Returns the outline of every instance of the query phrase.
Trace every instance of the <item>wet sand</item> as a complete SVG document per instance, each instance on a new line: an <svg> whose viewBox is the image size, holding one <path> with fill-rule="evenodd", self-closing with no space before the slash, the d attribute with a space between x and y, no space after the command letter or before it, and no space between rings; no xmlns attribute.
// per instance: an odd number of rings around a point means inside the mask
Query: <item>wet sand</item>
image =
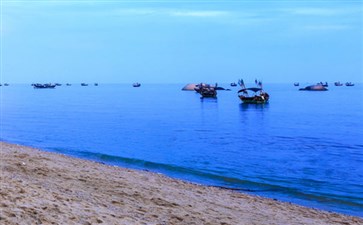
<svg viewBox="0 0 363 225"><path fill-rule="evenodd" d="M145 171L140 171L105 165L100 163L74 158L55 153L51 153L28 147L0 142L1 152L0 157L0 185L0 224L133 224L186 224L190 225L213 224L227 225L244 224L363 224L362 218L327 212L265 198L253 196L219 188L199 185L166 177L166 176Z"/></svg>

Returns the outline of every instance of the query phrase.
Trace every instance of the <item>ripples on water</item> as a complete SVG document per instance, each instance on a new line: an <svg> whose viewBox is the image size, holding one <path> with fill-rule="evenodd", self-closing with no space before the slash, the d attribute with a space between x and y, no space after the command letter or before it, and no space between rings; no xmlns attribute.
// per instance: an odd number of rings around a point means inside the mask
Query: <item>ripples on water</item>
<svg viewBox="0 0 363 225"><path fill-rule="evenodd" d="M228 187L319 208L363 216L363 91L362 86L346 87L330 87L328 92L300 92L291 85L264 84L271 97L270 103L265 105L243 105L237 97L237 87L229 91L218 91L218 99L201 99L197 93L181 91L182 85L143 85L139 88L134 88L130 85L101 85L97 87L64 86L51 90L36 90L26 85L12 85L8 87L1 87L2 101L1 107L2 117L1 124L3 140L28 145L112 164L161 172L171 176L205 184Z"/></svg>

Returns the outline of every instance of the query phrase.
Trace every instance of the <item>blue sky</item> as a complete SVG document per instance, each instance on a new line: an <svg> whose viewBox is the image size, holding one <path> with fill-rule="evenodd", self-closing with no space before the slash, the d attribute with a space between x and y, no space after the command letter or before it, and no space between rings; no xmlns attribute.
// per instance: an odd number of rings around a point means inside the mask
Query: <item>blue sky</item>
<svg viewBox="0 0 363 225"><path fill-rule="evenodd" d="M241 78L252 81L257 78L267 82L292 82L345 81L363 82L363 1L215 1L49 1L13 1L1 0L1 82L18 83L47 82L72 82L129 83L137 81L143 83L190 83L195 82L228 83Z"/></svg>

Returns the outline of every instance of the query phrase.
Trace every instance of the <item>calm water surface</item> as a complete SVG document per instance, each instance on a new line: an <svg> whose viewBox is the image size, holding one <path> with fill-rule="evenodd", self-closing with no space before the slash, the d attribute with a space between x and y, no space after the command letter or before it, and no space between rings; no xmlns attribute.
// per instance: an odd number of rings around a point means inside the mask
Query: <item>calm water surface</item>
<svg viewBox="0 0 363 225"><path fill-rule="evenodd" d="M270 103L265 105L243 105L237 97L237 87L229 91L219 91L217 99L201 99L195 92L181 91L184 84L162 85L144 84L139 88L134 88L130 85L106 85L82 87L75 84L69 87L63 86L53 89L34 89L29 85L13 85L1 88L1 140L27 145L84 158L100 161L110 164L164 173L170 176L204 184L236 188L249 193L275 198L309 206L363 217L363 85L359 84L353 87L330 87L328 92L301 92L291 84L265 84L265 89L271 95Z"/></svg>

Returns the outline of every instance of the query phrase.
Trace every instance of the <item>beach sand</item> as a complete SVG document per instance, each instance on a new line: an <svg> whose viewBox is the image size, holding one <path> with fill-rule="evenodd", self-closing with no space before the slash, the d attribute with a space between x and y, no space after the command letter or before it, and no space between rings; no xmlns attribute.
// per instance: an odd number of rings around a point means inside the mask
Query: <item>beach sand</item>
<svg viewBox="0 0 363 225"><path fill-rule="evenodd" d="M167 177L163 175L144 171L133 170L117 167L43 151L28 147L0 142L1 155L0 224L133 224L186 224L190 225L215 224L225 225L246 224L363 224L362 218L327 212L265 198L248 195L220 188L199 185Z"/></svg>

